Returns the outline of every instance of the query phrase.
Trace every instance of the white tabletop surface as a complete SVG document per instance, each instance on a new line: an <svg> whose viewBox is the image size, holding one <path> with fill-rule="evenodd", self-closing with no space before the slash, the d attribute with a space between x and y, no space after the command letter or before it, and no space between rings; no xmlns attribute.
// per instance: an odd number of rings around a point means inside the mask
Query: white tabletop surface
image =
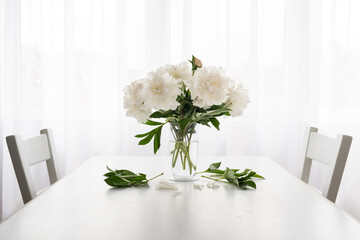
<svg viewBox="0 0 360 240"><path fill-rule="evenodd" d="M171 190L156 190L155 186L158 181L170 177L165 175L149 183L149 187L118 189L112 188L105 184L103 175L106 171L105 164L113 168L129 170L146 173L149 178L163 171L169 170L170 159L161 157L93 157L45 191L15 214L0 224L0 240L19 239L23 240L58 239L64 240L115 239L145 239L168 240L187 239L191 240L202 239L277 239L293 240L298 239L360 239L360 223L293 176L272 160L264 157L209 157L200 159L199 170L205 170L210 162L223 161L223 167L228 166L232 168L252 168L267 179L257 181L257 190L241 190L229 184L224 183L217 189L210 189L205 186L202 191L193 188L193 182L177 183L182 194L176 196ZM202 179L196 182L206 185L208 180Z"/></svg>

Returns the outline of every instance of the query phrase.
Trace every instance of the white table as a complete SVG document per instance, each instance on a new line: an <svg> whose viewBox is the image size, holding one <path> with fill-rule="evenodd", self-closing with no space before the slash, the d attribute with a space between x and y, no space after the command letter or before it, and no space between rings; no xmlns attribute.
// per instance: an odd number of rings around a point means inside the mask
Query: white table
<svg viewBox="0 0 360 240"><path fill-rule="evenodd" d="M120 189L111 188L103 182L106 164L113 168L124 168L135 171L147 173L149 178L163 171L165 166L168 171L169 162L168 158L148 157L93 157L40 195L11 217L0 224L0 240L24 239L57 239L65 240L114 239L162 239L166 240L187 239L191 240L202 239L277 239L293 240L298 239L360 239L360 223L293 176L276 163L266 157L212 157L200 159L199 170L206 169L209 162L223 161L223 168L227 165L233 168L252 168L267 178L256 182L259 189L243 191L224 183L217 189L210 189L206 187L201 191L194 189L192 182L176 183L183 194L174 197L174 192L166 190L156 190L155 185L161 178L149 183L149 187ZM206 179L197 182L207 184Z"/></svg>

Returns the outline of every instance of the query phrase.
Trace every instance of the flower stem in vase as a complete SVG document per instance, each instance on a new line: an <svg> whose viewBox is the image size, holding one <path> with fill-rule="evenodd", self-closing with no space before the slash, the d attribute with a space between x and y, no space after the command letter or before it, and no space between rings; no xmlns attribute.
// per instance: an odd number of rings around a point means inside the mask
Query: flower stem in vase
<svg viewBox="0 0 360 240"><path fill-rule="evenodd" d="M194 176L196 171L197 149L197 141L192 141L193 134L195 133L195 129L196 123L188 123L184 126L182 126L176 122L170 122L171 131L174 138L174 142L173 140L172 143L173 148L171 152L172 158L172 163L173 175L184 177L189 177L189 178Z"/></svg>

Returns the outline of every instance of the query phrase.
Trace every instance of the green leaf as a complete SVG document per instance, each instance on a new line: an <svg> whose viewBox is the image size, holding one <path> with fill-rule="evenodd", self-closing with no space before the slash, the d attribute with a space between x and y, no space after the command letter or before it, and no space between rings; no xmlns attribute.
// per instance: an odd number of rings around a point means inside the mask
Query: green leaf
<svg viewBox="0 0 360 240"><path fill-rule="evenodd" d="M211 127L208 123L207 121L201 121L197 122L208 127Z"/></svg>
<svg viewBox="0 0 360 240"><path fill-rule="evenodd" d="M263 176L256 174L252 177L256 178L265 179Z"/></svg>
<svg viewBox="0 0 360 240"><path fill-rule="evenodd" d="M136 138L142 138L152 133L153 129L152 131L142 134L135 135Z"/></svg>
<svg viewBox="0 0 360 240"><path fill-rule="evenodd" d="M105 173L104 176L110 176L108 177L113 176L114 176L117 174L113 172L107 172L109 173Z"/></svg>
<svg viewBox="0 0 360 240"><path fill-rule="evenodd" d="M148 117L153 118L163 118L163 113L162 113L158 111L157 111L153 113Z"/></svg>
<svg viewBox="0 0 360 240"><path fill-rule="evenodd" d="M208 170L212 170L211 171L219 168L221 164L221 162L215 162L217 163L213 163L210 165Z"/></svg>
<svg viewBox="0 0 360 240"><path fill-rule="evenodd" d="M242 183L246 186L248 186L252 188L256 189L256 185L254 181L253 181L250 180Z"/></svg>
<svg viewBox="0 0 360 240"><path fill-rule="evenodd" d="M120 176L127 176L131 175L129 176L135 175L136 175L136 174L128 170L124 169L120 170L115 170L115 174L116 173Z"/></svg>
<svg viewBox="0 0 360 240"><path fill-rule="evenodd" d="M155 131L154 133L150 134L146 137L144 139L140 140L138 144L141 145L145 145L149 143L154 136L155 135Z"/></svg>
<svg viewBox="0 0 360 240"><path fill-rule="evenodd" d="M246 175L250 170L251 172L251 169L245 169L244 171L240 173L236 173L236 177L237 175L238 177Z"/></svg>
<svg viewBox="0 0 360 240"><path fill-rule="evenodd" d="M245 181L249 179L255 175L256 173L252 171L249 173L248 174L248 175L242 178L244 182Z"/></svg>
<svg viewBox="0 0 360 240"><path fill-rule="evenodd" d="M226 178L228 181L237 185L239 184L238 182L238 178L235 176L234 171L233 171L227 167L224 173L225 180Z"/></svg>
<svg viewBox="0 0 360 240"><path fill-rule="evenodd" d="M250 169L246 169L242 172L245 174L246 174L252 170Z"/></svg>
<svg viewBox="0 0 360 240"><path fill-rule="evenodd" d="M147 120L144 124L154 126L158 125L162 125L164 123L158 122L156 122L151 120Z"/></svg>
<svg viewBox="0 0 360 240"><path fill-rule="evenodd" d="M150 133L146 133L142 134L138 134L133 137L139 138L142 138L148 135Z"/></svg>
<svg viewBox="0 0 360 240"><path fill-rule="evenodd" d="M213 126L218 130L221 130L219 128L220 122L215 118L211 118L209 119Z"/></svg>
<svg viewBox="0 0 360 240"><path fill-rule="evenodd" d="M222 106L223 107L212 110L206 110L205 112L201 112L196 115L196 121L199 122L199 121L213 118L221 116L229 112L230 110L229 108Z"/></svg>
<svg viewBox="0 0 360 240"><path fill-rule="evenodd" d="M111 176L104 180L108 185L116 187L130 187L131 185L131 183L127 181L126 182L123 178L116 176Z"/></svg>
<svg viewBox="0 0 360 240"><path fill-rule="evenodd" d="M138 174L143 177L145 180L146 178L146 174L140 173Z"/></svg>
<svg viewBox="0 0 360 240"><path fill-rule="evenodd" d="M224 106L220 105L212 105L211 107L206 110L210 111L213 110L220 109Z"/></svg>
<svg viewBox="0 0 360 240"><path fill-rule="evenodd" d="M228 180L233 180L237 179L237 178L232 170L227 167L224 173L224 177Z"/></svg>
<svg viewBox="0 0 360 240"><path fill-rule="evenodd" d="M185 129L185 128L190 121L192 119L188 118L185 118L183 119L178 122L180 126L180 127L182 130Z"/></svg>
<svg viewBox="0 0 360 240"><path fill-rule="evenodd" d="M112 172L113 170L106 165L106 168L110 171Z"/></svg>
<svg viewBox="0 0 360 240"><path fill-rule="evenodd" d="M167 118L171 116L172 115L172 111L163 111L159 110L161 111L157 111L153 113L148 117L150 118Z"/></svg>
<svg viewBox="0 0 360 240"><path fill-rule="evenodd" d="M156 133L154 139L154 153L156 154L159 148L160 148L161 142L161 132L162 128L160 128Z"/></svg>

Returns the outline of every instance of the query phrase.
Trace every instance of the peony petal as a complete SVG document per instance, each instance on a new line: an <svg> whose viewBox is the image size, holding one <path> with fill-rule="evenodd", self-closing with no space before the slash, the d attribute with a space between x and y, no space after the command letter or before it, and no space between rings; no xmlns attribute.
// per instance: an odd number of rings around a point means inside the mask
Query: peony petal
<svg viewBox="0 0 360 240"><path fill-rule="evenodd" d="M173 183L163 179L162 180L161 179L157 185L156 184L156 189L158 190L162 189L173 190L178 190L178 187Z"/></svg>
<svg viewBox="0 0 360 240"><path fill-rule="evenodd" d="M193 188L201 191L203 189L204 185L196 183L194 183L193 186Z"/></svg>
<svg viewBox="0 0 360 240"><path fill-rule="evenodd" d="M215 189L220 187L220 185L218 184L214 181L215 182L207 183L207 187L210 188Z"/></svg>

